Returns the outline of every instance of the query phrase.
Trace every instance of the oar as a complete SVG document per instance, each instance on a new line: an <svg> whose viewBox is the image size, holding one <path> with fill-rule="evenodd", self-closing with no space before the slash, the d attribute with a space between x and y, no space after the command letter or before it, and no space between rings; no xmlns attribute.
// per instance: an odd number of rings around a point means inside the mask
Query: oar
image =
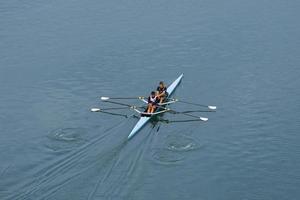
<svg viewBox="0 0 300 200"><path fill-rule="evenodd" d="M186 113L180 112L178 112L174 110L171 110L176 113L174 114L180 114L191 117L198 119L200 119L200 120L205 122L208 121L208 118L194 115Z"/></svg>
<svg viewBox="0 0 300 200"><path fill-rule="evenodd" d="M171 100L173 101L168 101L161 103L157 104L161 106L166 105L172 104L178 102L174 100L175 101Z"/></svg>
<svg viewBox="0 0 300 200"><path fill-rule="evenodd" d="M180 123L193 122L198 121L198 122L203 120L197 119L183 120L171 120L161 119L158 121L165 123Z"/></svg>
<svg viewBox="0 0 300 200"><path fill-rule="evenodd" d="M105 100L105 102L113 104L126 106L131 109L132 109L137 112L140 113L142 112L137 109L138 108L145 108L142 106L138 107L133 105L122 103L113 101Z"/></svg>
<svg viewBox="0 0 300 200"><path fill-rule="evenodd" d="M191 117L195 118L199 120L200 118L200 120L206 122L204 121L208 121L208 118L203 117L189 114L187 113L180 112L167 108L166 108L162 106L158 106L159 108L164 109L170 111L170 113L179 114L180 114Z"/></svg>
<svg viewBox="0 0 300 200"><path fill-rule="evenodd" d="M171 99L171 100L187 104L192 105L203 107L205 107L212 110L216 110L218 108L216 106L206 105L195 103L184 101L177 99Z"/></svg>
<svg viewBox="0 0 300 200"><path fill-rule="evenodd" d="M97 108L91 108L91 110L89 111L94 112L99 112L108 114L113 115L120 116L128 118L128 115L121 114L117 113L114 113L101 110L103 109Z"/></svg>
<svg viewBox="0 0 300 200"><path fill-rule="evenodd" d="M113 100L116 99L114 100L121 99L143 99L146 97L140 96L136 97L101 97L101 100L106 101L111 99Z"/></svg>
<svg viewBox="0 0 300 200"><path fill-rule="evenodd" d="M101 108L101 111L116 110L120 110L129 109L127 105L126 107L115 107L105 108ZM144 106L138 106L140 107L135 107L138 108L147 108Z"/></svg>
<svg viewBox="0 0 300 200"><path fill-rule="evenodd" d="M187 110L185 111L181 111L181 113L191 113L204 112L216 112L216 110Z"/></svg>
<svg viewBox="0 0 300 200"><path fill-rule="evenodd" d="M178 114L183 114L183 115L195 118L200 119L202 121L208 121L208 118L196 116L197 115L186 114L188 113L180 113Z"/></svg>
<svg viewBox="0 0 300 200"><path fill-rule="evenodd" d="M128 109L128 107L113 107L111 108L101 108L102 112L104 110L117 110Z"/></svg>
<svg viewBox="0 0 300 200"><path fill-rule="evenodd" d="M113 104L125 106L129 108L134 108L137 107L129 104L117 102L113 101L105 100L105 102Z"/></svg>

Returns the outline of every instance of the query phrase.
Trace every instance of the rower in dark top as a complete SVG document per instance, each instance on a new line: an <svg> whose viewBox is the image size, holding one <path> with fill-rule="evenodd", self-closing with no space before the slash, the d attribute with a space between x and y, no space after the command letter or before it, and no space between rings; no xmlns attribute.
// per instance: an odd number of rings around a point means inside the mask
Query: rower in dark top
<svg viewBox="0 0 300 200"><path fill-rule="evenodd" d="M167 87L165 85L163 81L160 81L159 86L157 88L158 95L157 96L159 100L159 103L163 103L167 97L168 95L167 91Z"/></svg>
<svg viewBox="0 0 300 200"><path fill-rule="evenodd" d="M156 92L152 91L150 96L148 98L148 104L147 113L154 113L154 112L156 109L157 105L159 102L159 101L156 95Z"/></svg>

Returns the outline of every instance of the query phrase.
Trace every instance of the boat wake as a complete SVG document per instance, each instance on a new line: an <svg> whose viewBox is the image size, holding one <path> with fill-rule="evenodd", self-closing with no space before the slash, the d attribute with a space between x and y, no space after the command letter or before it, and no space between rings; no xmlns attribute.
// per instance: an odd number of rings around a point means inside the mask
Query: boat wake
<svg viewBox="0 0 300 200"><path fill-rule="evenodd" d="M83 139L87 137L88 131L83 128L69 128L57 129L49 133L48 138L49 140L45 143L46 151L50 149L48 159L41 162L37 165L28 169L25 174L28 176L25 181L16 183L16 182L9 183L13 188L10 192L5 199L72 199L73 194L66 193L63 191L86 184L86 180L89 180L90 185L95 183L97 176L105 177L104 182L110 177L111 173L110 173L119 157L121 150L125 145L124 141L118 141L110 146L105 145L104 138L108 140L111 133L118 133L120 126L125 124L125 122L116 124L108 129L103 131L101 135L91 140ZM89 188L81 187L76 194L80 199L85 199L89 198L88 193L93 197L95 192L87 191Z"/></svg>

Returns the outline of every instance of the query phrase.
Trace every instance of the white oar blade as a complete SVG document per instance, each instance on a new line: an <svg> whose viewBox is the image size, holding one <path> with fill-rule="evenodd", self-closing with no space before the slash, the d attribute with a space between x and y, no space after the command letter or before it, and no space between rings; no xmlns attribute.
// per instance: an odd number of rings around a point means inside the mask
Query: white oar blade
<svg viewBox="0 0 300 200"><path fill-rule="evenodd" d="M109 100L111 98L107 97L101 97L101 100L106 101L104 100Z"/></svg>
<svg viewBox="0 0 300 200"><path fill-rule="evenodd" d="M208 118L202 117L200 117L200 120L203 121L208 121Z"/></svg>
<svg viewBox="0 0 300 200"><path fill-rule="evenodd" d="M209 109L214 110L218 108L215 106L208 106Z"/></svg>
<svg viewBox="0 0 300 200"><path fill-rule="evenodd" d="M91 112L100 112L100 108L91 108Z"/></svg>

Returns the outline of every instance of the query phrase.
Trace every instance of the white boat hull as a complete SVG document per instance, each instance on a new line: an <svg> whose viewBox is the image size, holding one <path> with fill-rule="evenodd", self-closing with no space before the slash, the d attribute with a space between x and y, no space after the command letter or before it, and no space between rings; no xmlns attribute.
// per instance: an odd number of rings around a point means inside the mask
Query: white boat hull
<svg viewBox="0 0 300 200"><path fill-rule="evenodd" d="M147 125L147 122L152 118L150 117L140 117L139 121L137 122L135 126L132 130L128 136L128 139L131 139L146 123ZM172 84L168 86L167 91L169 95L170 97L174 91L181 81L183 77L183 74L181 74Z"/></svg>

